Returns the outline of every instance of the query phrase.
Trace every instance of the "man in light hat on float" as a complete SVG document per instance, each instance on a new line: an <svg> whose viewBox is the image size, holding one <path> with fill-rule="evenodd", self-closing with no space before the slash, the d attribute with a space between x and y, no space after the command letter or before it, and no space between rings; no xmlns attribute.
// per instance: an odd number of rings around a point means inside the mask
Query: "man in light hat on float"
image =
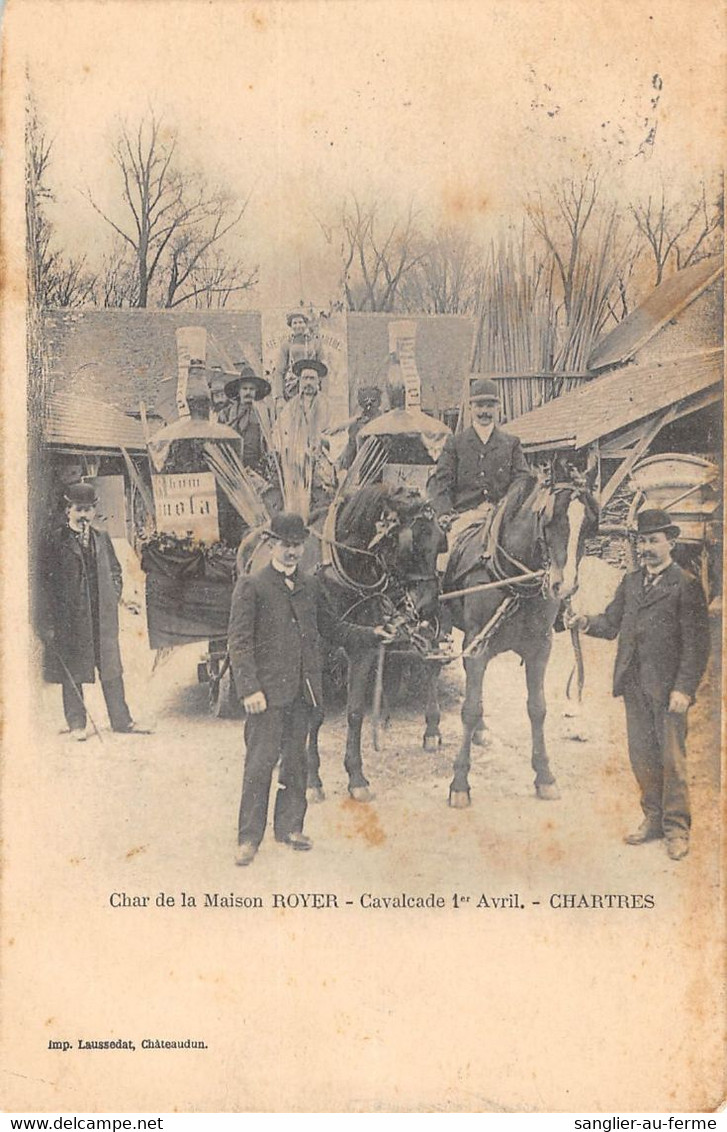
<svg viewBox="0 0 727 1132"><path fill-rule="evenodd" d="M588 617L565 614L566 628L578 628L595 637L618 640L612 694L624 697L630 762L640 790L644 819L636 831L624 837L627 844L636 845L665 837L668 856L677 861L688 854L691 819L686 764L687 715L706 667L709 653L709 622L705 596L700 583L671 559L679 528L663 510L643 509L637 516L636 548L641 568L624 576L612 601L601 616Z"/></svg>
<svg viewBox="0 0 727 1132"><path fill-rule="evenodd" d="M44 675L48 682L61 684L64 711L71 738L79 742L86 739L87 714L83 699L82 684L93 683L98 670L112 731L148 733L134 724L126 702L119 645L118 606L122 591L122 572L109 535L93 525L98 499L93 485L80 482L69 486L65 493L65 523L47 539L41 551L38 612L40 635L45 644Z"/></svg>
<svg viewBox="0 0 727 1132"><path fill-rule="evenodd" d="M452 540L461 529L480 515L484 518L501 499L515 480L530 473L518 438L498 427L500 399L497 382L480 375L472 375L469 386L469 402L472 424L461 432L448 438L428 486L429 498L437 514L440 525L452 534ZM465 515L466 521L459 521Z"/></svg>
<svg viewBox="0 0 727 1132"><path fill-rule="evenodd" d="M313 842L302 832L306 811L306 742L312 711L323 703L321 636L348 650L376 647L394 638L386 629L354 626L339 621L329 609L319 581L298 569L309 532L300 514L282 511L271 518L269 533L272 554L270 564L254 574L240 576L233 593L228 634L228 647L236 689L245 710L245 761L238 827L237 865L246 866L253 861L265 832L273 770L280 761L279 784L274 811L275 840L295 850L310 850Z"/></svg>
<svg viewBox="0 0 727 1132"><path fill-rule="evenodd" d="M242 460L244 466L252 469L263 476L266 470L265 457L265 448L256 403L261 401L271 393L271 386L267 380L258 376L247 362L235 363L239 371L239 376L227 382L224 387L224 392L230 404L219 413L218 421L233 428L241 435L243 443Z"/></svg>

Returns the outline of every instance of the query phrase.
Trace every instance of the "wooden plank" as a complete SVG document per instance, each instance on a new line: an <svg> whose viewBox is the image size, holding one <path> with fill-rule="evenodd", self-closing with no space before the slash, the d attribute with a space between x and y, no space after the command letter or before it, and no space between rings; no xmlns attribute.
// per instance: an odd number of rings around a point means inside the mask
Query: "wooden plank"
<svg viewBox="0 0 727 1132"><path fill-rule="evenodd" d="M639 460L644 456L650 445L664 426L674 419L674 407L662 411L657 417L643 423L641 437L602 490L599 501L600 506L603 510Z"/></svg>

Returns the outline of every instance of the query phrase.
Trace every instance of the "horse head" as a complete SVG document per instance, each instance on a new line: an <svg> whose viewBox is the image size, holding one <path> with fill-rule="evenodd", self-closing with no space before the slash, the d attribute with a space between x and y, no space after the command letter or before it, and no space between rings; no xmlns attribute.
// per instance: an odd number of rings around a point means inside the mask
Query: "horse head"
<svg viewBox="0 0 727 1132"><path fill-rule="evenodd" d="M566 600L577 590L578 570L584 537L598 520L598 505L592 491L593 472L582 473L571 464L557 461L538 474L515 483L505 499L501 538L504 551L528 570L545 570L544 592L552 599Z"/></svg>
<svg viewBox="0 0 727 1132"><path fill-rule="evenodd" d="M378 573L388 590L405 591L418 615L433 617L437 609L438 587L436 568L437 557L446 547L446 539L429 504L418 492L402 486L392 488L376 484L363 487L340 507L336 522L336 540L339 559L347 575L354 584L370 585Z"/></svg>

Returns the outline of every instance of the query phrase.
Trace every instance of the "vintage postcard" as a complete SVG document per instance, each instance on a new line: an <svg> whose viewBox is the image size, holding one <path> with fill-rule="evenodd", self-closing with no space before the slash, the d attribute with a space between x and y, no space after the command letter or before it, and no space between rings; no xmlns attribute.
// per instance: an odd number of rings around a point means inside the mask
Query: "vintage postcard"
<svg viewBox="0 0 727 1132"><path fill-rule="evenodd" d="M8 1112L715 1112L724 1099L724 844L721 744L725 9L719 0L436 0L22 0L4 8L2 68L2 419L4 450L2 873L2 1104Z"/></svg>

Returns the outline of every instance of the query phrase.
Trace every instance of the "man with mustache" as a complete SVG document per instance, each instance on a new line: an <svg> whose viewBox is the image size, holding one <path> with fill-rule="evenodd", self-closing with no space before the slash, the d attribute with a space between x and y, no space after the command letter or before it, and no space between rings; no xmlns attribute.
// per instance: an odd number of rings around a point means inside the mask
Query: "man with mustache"
<svg viewBox="0 0 727 1132"><path fill-rule="evenodd" d="M235 429L243 440L242 459L243 465L262 475L266 472L266 452L256 403L262 400L270 394L271 388L270 384L266 379L259 377L247 362L238 362L239 377L228 381L223 388L228 404L218 415L218 421Z"/></svg>
<svg viewBox="0 0 727 1132"><path fill-rule="evenodd" d="M612 601L601 616L588 617L565 614L565 628L578 628L595 637L618 640L612 693L624 697L630 761L640 789L644 819L636 831L624 837L627 844L636 845L664 837L669 858L677 861L688 854L691 819L686 767L687 714L707 665L709 650L709 624L706 600L700 583L673 561L672 553L679 530L665 511L647 508L638 514L636 547L640 568L624 576Z"/></svg>
<svg viewBox="0 0 727 1132"><path fill-rule="evenodd" d="M134 724L126 702L119 645L118 606L122 591L122 572L109 535L94 525L98 500L93 485L81 482L70 485L65 492L65 523L47 539L41 552L39 606L39 633L45 644L44 676L48 682L61 684L64 712L72 741L85 741L87 714L84 706L82 684L94 682L98 670L112 731L148 733Z"/></svg>
<svg viewBox="0 0 727 1132"><path fill-rule="evenodd" d="M319 580L298 568L309 532L300 514L280 511L271 518L268 537L271 549L271 563L252 575L240 575L233 593L228 634L228 645L235 686L246 713L244 774L238 824L237 866L251 865L266 829L272 774L280 761L279 784L274 807L274 834L277 841L296 851L310 851L313 842L302 832L306 811L306 740L313 711L322 711L323 687L322 637L351 651L389 643L395 635L383 626L374 628L357 626L338 620L328 604Z"/></svg>
<svg viewBox="0 0 727 1132"><path fill-rule="evenodd" d="M469 404L473 424L458 434L448 437L428 487L429 497L443 529L449 531L462 515L474 519L481 513L483 517L505 494L512 483L521 476L528 476L529 470L519 440L498 427L500 397L497 382L480 375L472 375L469 388ZM466 524L458 522L452 536Z"/></svg>

